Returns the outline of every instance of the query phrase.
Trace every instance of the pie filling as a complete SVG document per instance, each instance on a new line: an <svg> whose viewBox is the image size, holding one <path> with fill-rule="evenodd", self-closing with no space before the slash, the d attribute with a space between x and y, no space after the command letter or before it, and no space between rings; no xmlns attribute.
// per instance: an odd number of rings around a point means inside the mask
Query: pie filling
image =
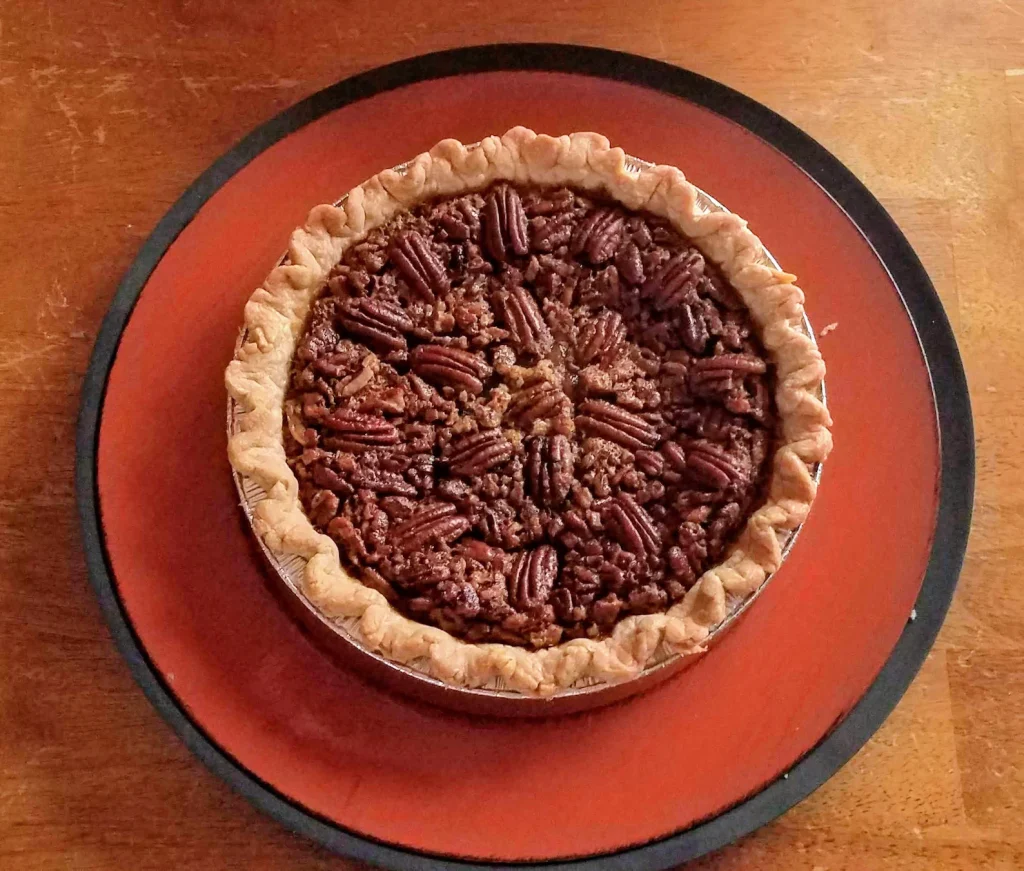
<svg viewBox="0 0 1024 871"><path fill-rule="evenodd" d="M343 563L365 584L380 591L403 614L467 640L545 647L573 638L606 636L624 616L666 611L717 561L765 496L776 423L773 369L738 294L689 241L662 219L571 190L500 184L486 191L435 201L398 216L348 250L313 306L293 360L285 408L285 443L304 509L315 526L337 542Z"/></svg>

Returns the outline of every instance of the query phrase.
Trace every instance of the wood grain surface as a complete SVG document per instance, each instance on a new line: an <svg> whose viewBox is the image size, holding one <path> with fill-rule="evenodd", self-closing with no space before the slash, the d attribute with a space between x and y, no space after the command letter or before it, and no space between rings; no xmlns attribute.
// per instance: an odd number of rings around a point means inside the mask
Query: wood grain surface
<svg viewBox="0 0 1024 871"><path fill-rule="evenodd" d="M867 747L821 790L776 823L692 867L714 871L755 868L796 870L1024 869L1024 453L1024 380L1024 4L1017 0L849 0L836 4L797 0L761 5L744 0L674 3L575 2L396 4L201 0L0 0L0 597L0 869L344 868L347 864L283 830L235 795L193 758L148 705L113 648L87 581L73 501L74 425L80 385L98 326L122 274L159 218L195 177L246 132L305 95L367 67L440 48L492 41L553 40L610 46L674 62L739 88L802 126L857 173L895 216L928 267L957 332L970 380L978 440L978 484L974 530L956 601L938 644L898 709Z"/></svg>

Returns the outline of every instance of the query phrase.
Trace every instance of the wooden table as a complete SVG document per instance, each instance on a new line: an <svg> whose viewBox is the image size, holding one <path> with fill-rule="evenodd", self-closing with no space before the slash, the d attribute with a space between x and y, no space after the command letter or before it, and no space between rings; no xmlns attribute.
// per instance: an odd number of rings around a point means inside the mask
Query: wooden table
<svg viewBox="0 0 1024 871"><path fill-rule="evenodd" d="M547 0L516 12L510 4L446 3L442 14L423 16L412 3L360 7L309 0L264 2L0 0L0 476L0 867L13 869L340 868L346 865L257 813L194 760L142 697L112 645L87 582L73 501L74 424L81 381L98 326L121 276L154 224L199 172L251 128L305 95L354 72L404 56L462 44L530 39L572 41L624 49L678 63L740 89L802 126L854 170L891 211L925 261L957 331L971 384L978 436L978 489L973 537L957 597L938 644L897 711L865 749L820 791L777 822L695 867L710 869L1018 869L1024 867L1024 501L1022 470L1024 338L1024 5L1018 0L850 0L837 6L812 0L788 0L761 14L749 0L640 4Z"/></svg>

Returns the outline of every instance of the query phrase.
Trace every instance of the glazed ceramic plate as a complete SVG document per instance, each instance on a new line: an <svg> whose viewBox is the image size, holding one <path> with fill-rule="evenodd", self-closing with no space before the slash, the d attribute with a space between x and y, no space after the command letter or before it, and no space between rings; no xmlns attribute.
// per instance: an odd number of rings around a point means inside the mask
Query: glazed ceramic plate
<svg viewBox="0 0 1024 871"><path fill-rule="evenodd" d="M973 438L966 386L954 339L931 284L906 240L872 196L825 150L766 108L720 85L666 64L601 50L547 45L477 47L425 56L368 72L318 93L254 132L202 176L158 225L126 277L102 327L84 389L78 456L79 499L91 576L117 643L148 697L197 755L242 794L290 827L346 855L401 869L533 862L649 869L667 867L728 843L780 814L825 781L868 739L903 694L935 638L950 600L966 544L973 490ZM698 664L642 696L586 714L526 721L474 718L394 696L341 667L301 630L273 591L241 513L225 455L223 368L231 357L244 303L276 261L288 235L310 209L448 136L471 142L519 123L550 133L597 129L632 154L682 167L694 183L746 218L786 269L799 275L812 324L838 326L822 339L836 443L814 509L785 565L739 624Z"/></svg>

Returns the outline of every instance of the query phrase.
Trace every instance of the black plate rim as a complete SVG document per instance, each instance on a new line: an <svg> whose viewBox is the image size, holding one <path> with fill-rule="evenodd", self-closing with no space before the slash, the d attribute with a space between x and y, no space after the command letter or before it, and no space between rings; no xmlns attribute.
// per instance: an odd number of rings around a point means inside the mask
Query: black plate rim
<svg viewBox="0 0 1024 871"><path fill-rule="evenodd" d="M409 58L355 75L308 97L254 130L204 172L158 223L121 282L99 332L83 385L77 432L76 491L89 576L116 646L148 699L188 747L208 768L262 811L336 853L397 871L514 868L530 865L576 871L661 871L720 848L769 823L818 788L861 748L896 706L931 649L952 599L967 545L973 504L975 467L973 425L967 382L953 332L938 297L918 257L885 209L856 177L821 145L770 109L728 87L693 72L641 56L595 47L549 43L477 45ZM121 336L150 274L198 210L227 180L268 147L303 126L340 107L411 83L456 75L506 70L532 70L574 73L637 84L686 99L740 124L790 158L834 200L869 242L892 277L917 332L932 381L939 430L941 461L938 507L932 548L915 612L876 679L855 706L788 772L724 812L665 838L613 852L564 861L485 863L425 853L376 841L349 832L283 796L237 762L194 723L148 657L119 598L105 546L98 495L96 461L100 418L109 374Z"/></svg>

